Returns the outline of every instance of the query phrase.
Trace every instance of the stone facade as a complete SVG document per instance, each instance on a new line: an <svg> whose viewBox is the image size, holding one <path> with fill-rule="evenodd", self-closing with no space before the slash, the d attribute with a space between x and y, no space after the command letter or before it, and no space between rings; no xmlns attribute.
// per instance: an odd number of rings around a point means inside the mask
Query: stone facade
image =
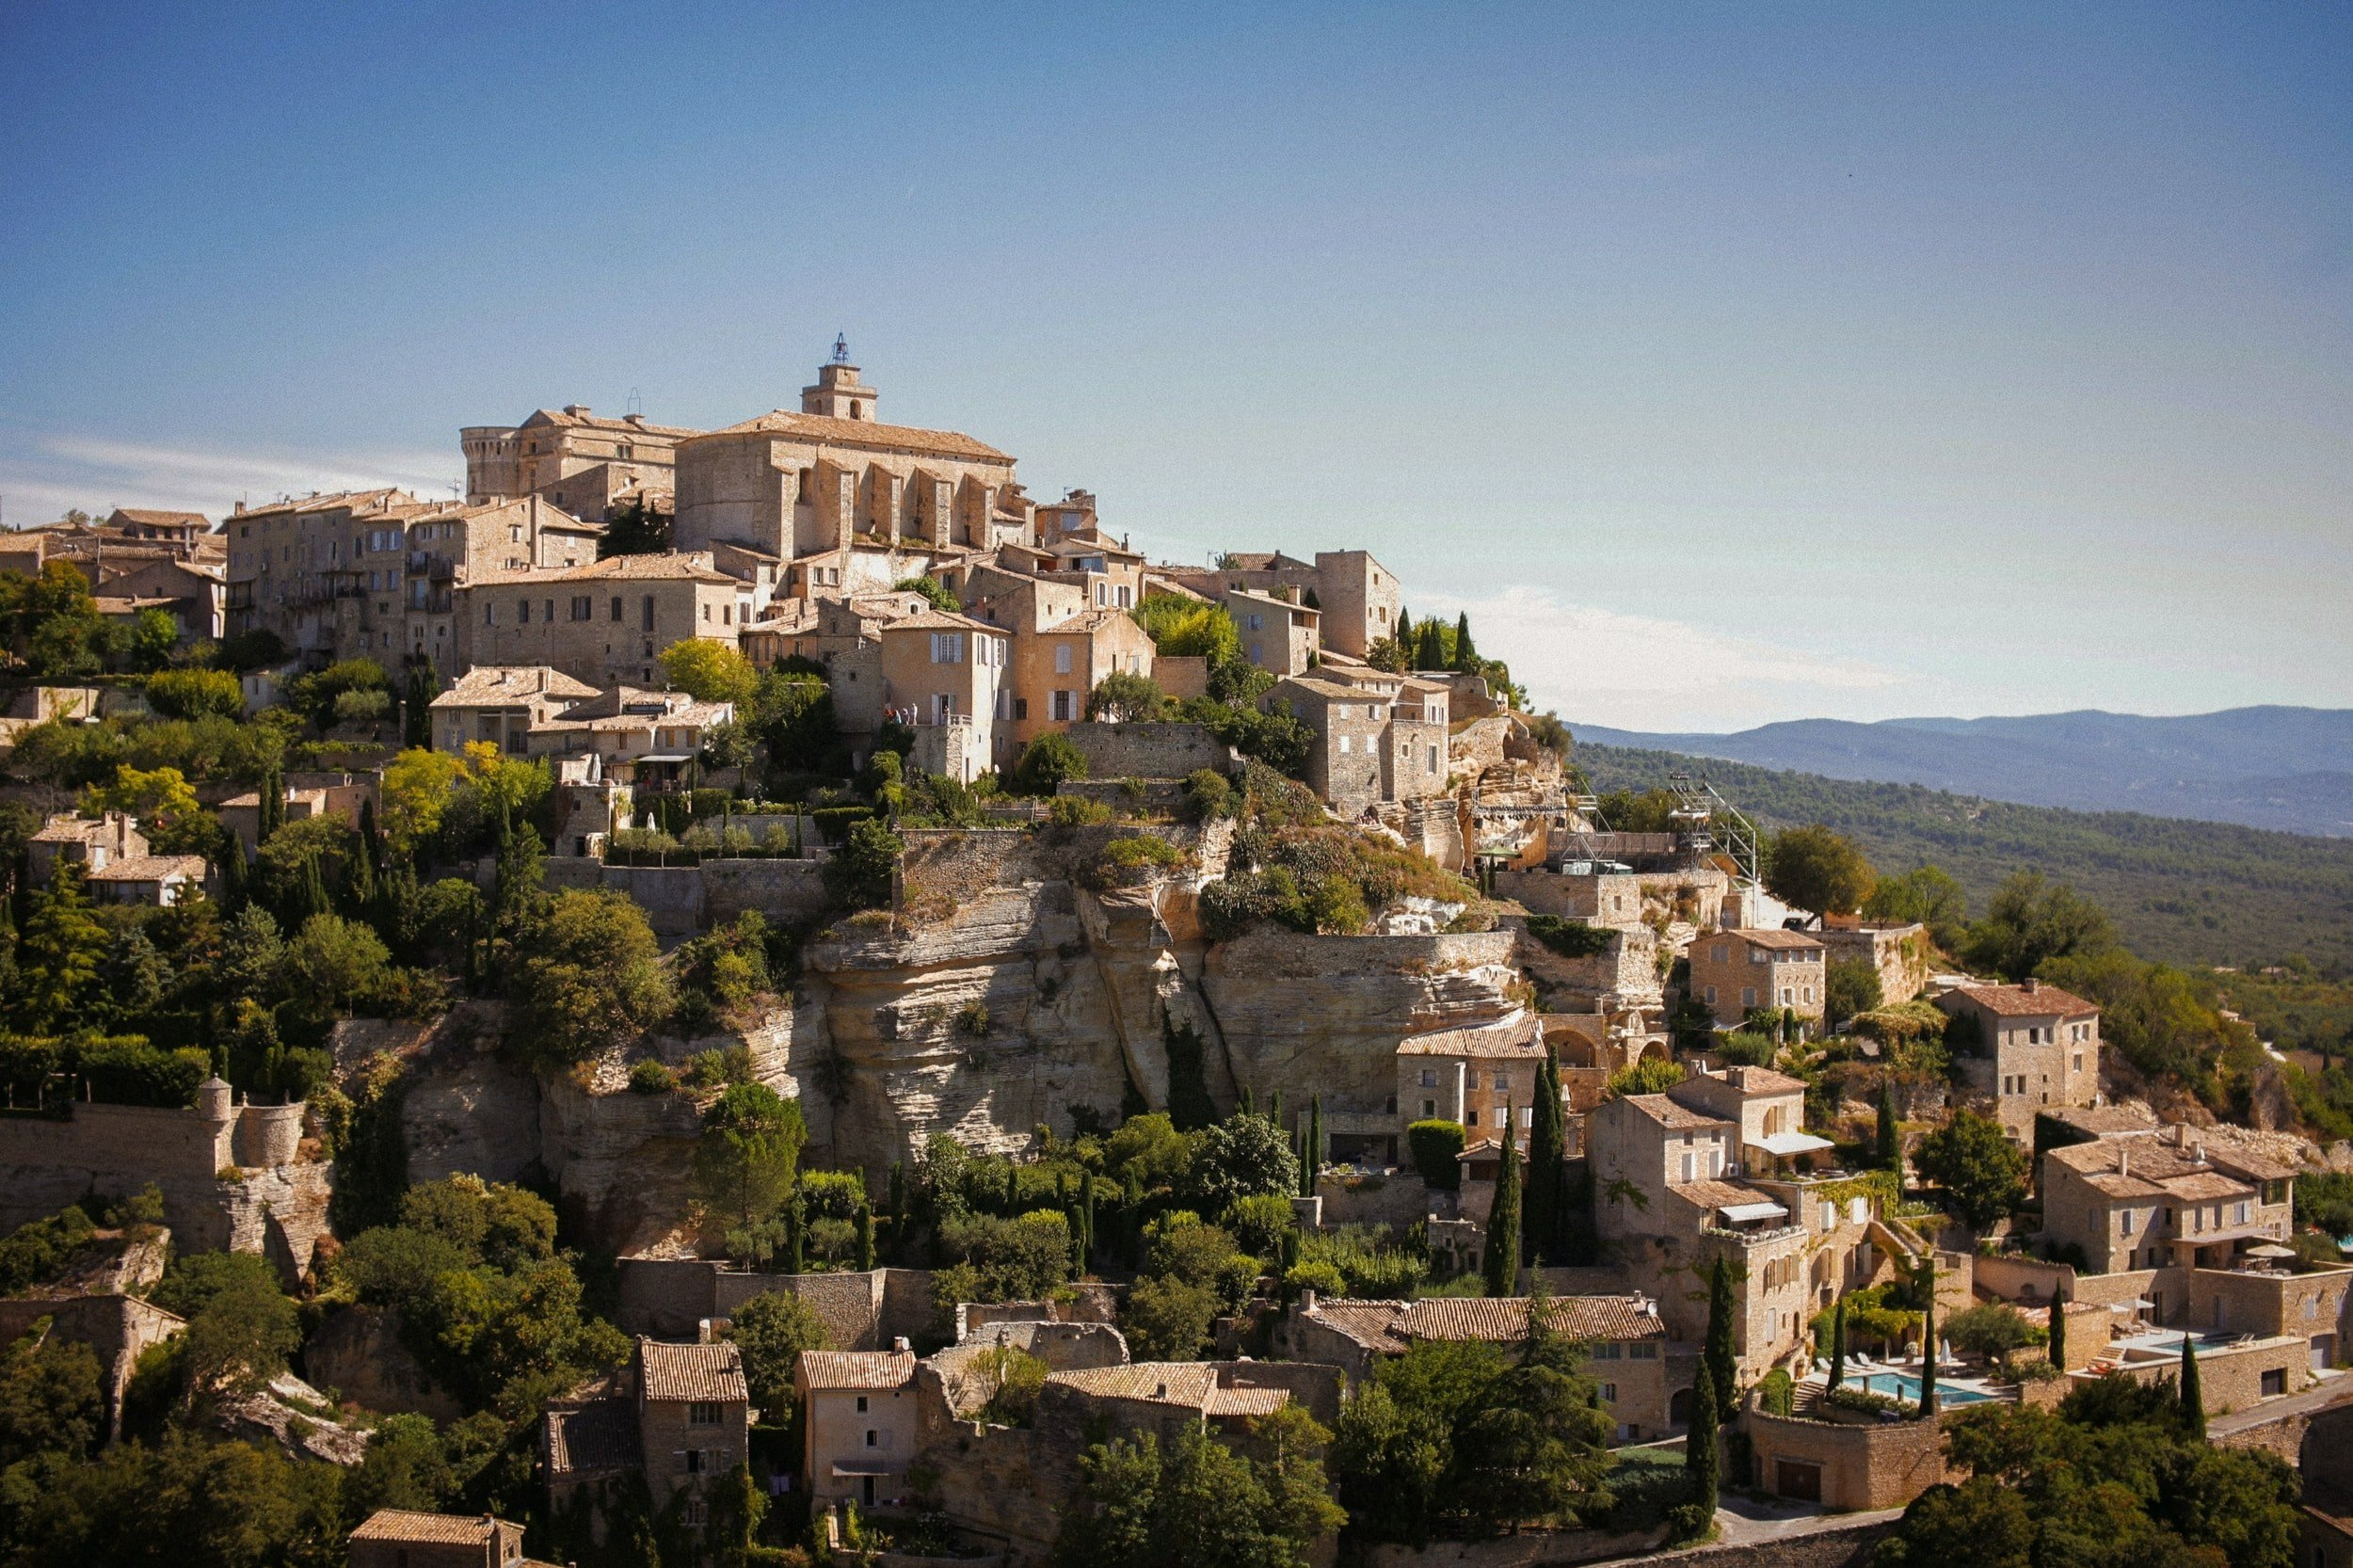
<svg viewBox="0 0 2353 1568"><path fill-rule="evenodd" d="M1829 960L1856 959L1868 963L1879 976L1883 1005L1893 1005L1915 999L1927 984L1930 942L1925 927L1916 921L1895 924L1870 923L1834 915L1825 917L1822 928L1815 934L1828 951Z"/></svg>
<svg viewBox="0 0 2353 1568"><path fill-rule="evenodd" d="M460 431L471 504L539 495L574 516L606 521L637 502L664 511L674 487L675 446L697 431L650 424L640 415L597 416L585 406L573 404L557 410L537 409L518 426L469 426Z"/></svg>
<svg viewBox="0 0 2353 1568"><path fill-rule="evenodd" d="M1947 1033L1957 1064L1968 1088L1993 1102L1994 1112L2014 1140L2031 1142L2035 1115L2054 1108L2091 1106L2099 1096L2099 1010L2090 1003L2031 978L2017 985L1971 984L1943 994L1936 1001L1958 1026ZM1952 1033L1975 1037L1955 1042Z"/></svg>
<svg viewBox="0 0 2353 1568"><path fill-rule="evenodd" d="M1737 1026L1753 1008L1787 1008L1818 1026L1825 1013L1825 948L1811 935L1773 929L1719 931L1695 938L1689 951L1689 993L1704 1003L1721 1027Z"/></svg>
<svg viewBox="0 0 2353 1568"><path fill-rule="evenodd" d="M662 677L657 656L674 642L699 637L734 646L740 625L748 623L759 606L748 587L714 568L707 555L627 555L561 568L479 572L454 593L456 667L546 665L601 689L617 685L655 686Z"/></svg>
<svg viewBox="0 0 2353 1568"><path fill-rule="evenodd" d="M1849 1423L1768 1415L1752 1400L1743 1417L1755 1464L1752 1478L1733 1478L1780 1496L1819 1503L1829 1509L1860 1512L1903 1507L1924 1491L1949 1479L1945 1458L1945 1435L1941 1420Z"/></svg>
<svg viewBox="0 0 2353 1568"><path fill-rule="evenodd" d="M1164 722L1116 723L1089 721L1072 724L1065 732L1088 762L1090 779L1182 779L1202 769L1228 775L1237 767L1237 755L1204 725Z"/></svg>

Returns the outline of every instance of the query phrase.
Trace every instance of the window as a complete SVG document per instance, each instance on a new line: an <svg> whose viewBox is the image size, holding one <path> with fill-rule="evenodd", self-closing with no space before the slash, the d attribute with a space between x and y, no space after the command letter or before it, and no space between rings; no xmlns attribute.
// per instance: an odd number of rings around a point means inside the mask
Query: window
<svg viewBox="0 0 2353 1568"><path fill-rule="evenodd" d="M1465 1116L1465 1126L1469 1127L1476 1127L1480 1125L1480 1112L1476 1108L1466 1110Z"/></svg>
<svg viewBox="0 0 2353 1568"><path fill-rule="evenodd" d="M1424 1119L1435 1118L1437 1107L1434 1099L1425 1098L1422 1102L1422 1115Z"/></svg>
<svg viewBox="0 0 2353 1568"><path fill-rule="evenodd" d="M1131 589L1128 586L1122 585L1116 589L1116 605L1123 609L1131 607Z"/></svg>
<svg viewBox="0 0 2353 1568"><path fill-rule="evenodd" d="M690 1401L688 1409L688 1424L696 1426L718 1426L722 1420L722 1406L716 1401Z"/></svg>
<svg viewBox="0 0 2353 1568"><path fill-rule="evenodd" d="M691 1475L705 1473L706 1450L695 1449L685 1449L680 1455L684 1472Z"/></svg>
<svg viewBox="0 0 2353 1568"><path fill-rule="evenodd" d="M1434 775L1438 770L1438 748L1434 745L1430 745L1428 749L1427 771Z"/></svg>
<svg viewBox="0 0 2353 1568"><path fill-rule="evenodd" d="M1507 1091L1511 1088L1508 1071L1497 1070L1491 1074L1491 1087L1498 1092Z"/></svg>
<svg viewBox="0 0 2353 1568"><path fill-rule="evenodd" d="M1057 645L1054 650L1054 674L1066 675L1072 671L1072 648L1066 643Z"/></svg>
<svg viewBox="0 0 2353 1568"><path fill-rule="evenodd" d="M865 1446L871 1449L879 1447L879 1435L877 1430L870 1429L865 1432Z"/></svg>
<svg viewBox="0 0 2353 1568"><path fill-rule="evenodd" d="M614 596L610 601L609 618L613 622L617 623L623 620L624 615L622 599L618 596Z"/></svg>
<svg viewBox="0 0 2353 1568"><path fill-rule="evenodd" d="M931 637L931 662L935 664L962 664L964 660L964 635L960 632L932 632Z"/></svg>
<svg viewBox="0 0 2353 1568"><path fill-rule="evenodd" d="M1530 1105L1520 1107L1520 1125L1523 1129L1532 1128L1532 1114L1533 1107Z"/></svg>
<svg viewBox="0 0 2353 1568"><path fill-rule="evenodd" d="M1425 1068L1420 1071L1419 1078L1419 1086L1425 1088L1435 1088L1437 1084L1437 1075L1434 1069Z"/></svg>
<svg viewBox="0 0 2353 1568"><path fill-rule="evenodd" d="M1253 632L1261 631L1263 627L1263 615L1255 613L1247 616L1246 620L1246 629Z"/></svg>
<svg viewBox="0 0 2353 1568"><path fill-rule="evenodd" d="M1069 721L1073 716L1073 692L1066 689L1057 689L1050 694L1050 717L1057 722Z"/></svg>
<svg viewBox="0 0 2353 1568"><path fill-rule="evenodd" d="M642 631L651 633L655 629L655 597L649 594L643 596L641 603Z"/></svg>
<svg viewBox="0 0 2353 1568"><path fill-rule="evenodd" d="M1614 1403L1618 1398L1617 1385L1613 1383L1605 1383L1600 1385L1600 1395L1605 1403Z"/></svg>
<svg viewBox="0 0 2353 1568"><path fill-rule="evenodd" d="M1351 754L1353 747L1353 737L1343 733L1339 741L1339 750L1342 755Z"/></svg>
<svg viewBox="0 0 2353 1568"><path fill-rule="evenodd" d="M1029 705L1026 697L1015 697L1013 701L1013 716L1017 721L1026 721L1029 716Z"/></svg>
<svg viewBox="0 0 2353 1568"><path fill-rule="evenodd" d="M588 596L579 596L572 599L571 603L570 618L575 621L585 621L592 618L593 609L593 599Z"/></svg>
<svg viewBox="0 0 2353 1568"><path fill-rule="evenodd" d="M1712 1007L1717 1003L1717 988L1712 985L1705 987L1705 998L1707 1004Z"/></svg>
<svg viewBox="0 0 2353 1568"><path fill-rule="evenodd" d="M531 617L531 608L528 599L519 601L519 625L526 625L530 623Z"/></svg>
<svg viewBox="0 0 2353 1568"><path fill-rule="evenodd" d="M1742 991L1742 1006L1747 1007L1753 1007L1756 1002L1756 992L1754 987L1744 987Z"/></svg>
<svg viewBox="0 0 2353 1568"><path fill-rule="evenodd" d="M1680 1167L1682 1183L1690 1183L1695 1177L1695 1158L1692 1154L1687 1153L1682 1156Z"/></svg>

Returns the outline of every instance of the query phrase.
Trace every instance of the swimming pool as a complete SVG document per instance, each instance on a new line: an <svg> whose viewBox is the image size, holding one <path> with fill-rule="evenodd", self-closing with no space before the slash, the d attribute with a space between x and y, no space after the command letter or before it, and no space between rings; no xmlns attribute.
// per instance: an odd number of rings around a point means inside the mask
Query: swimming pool
<svg viewBox="0 0 2353 1568"><path fill-rule="evenodd" d="M1915 1405L1920 1400L1920 1382L1916 1376L1888 1372L1879 1372L1856 1376L1849 1382L1870 1392L1891 1397ZM1937 1392L1941 1404L1946 1405L1983 1401L1994 1397L1989 1394L1939 1382Z"/></svg>

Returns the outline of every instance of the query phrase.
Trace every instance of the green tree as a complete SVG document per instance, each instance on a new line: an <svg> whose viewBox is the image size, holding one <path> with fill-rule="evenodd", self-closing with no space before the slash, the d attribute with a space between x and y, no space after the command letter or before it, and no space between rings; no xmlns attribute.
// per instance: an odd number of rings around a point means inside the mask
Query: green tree
<svg viewBox="0 0 2353 1568"><path fill-rule="evenodd" d="M1214 1288L1168 1275L1141 1278L1133 1288L1121 1320L1139 1360L1193 1360L1208 1343L1210 1326L1220 1305Z"/></svg>
<svg viewBox="0 0 2353 1568"><path fill-rule="evenodd" d="M193 1401L257 1390L284 1368L301 1338L296 1308L263 1272L244 1272L226 1279L189 1320L184 1333L182 1352L186 1397Z"/></svg>
<svg viewBox="0 0 2353 1568"><path fill-rule="evenodd" d="M1878 1098L1875 1150L1880 1167L1901 1176L1904 1163L1902 1138L1895 1104L1892 1082L1882 1079Z"/></svg>
<svg viewBox="0 0 2353 1568"><path fill-rule="evenodd" d="M1969 927L1960 953L1975 968L1993 971L2010 981L2023 981L2053 959L2102 953L2116 946L2114 925L2105 909L2066 885L2049 882L2040 872L2016 872L1995 892L1983 918Z"/></svg>
<svg viewBox="0 0 2353 1568"><path fill-rule="evenodd" d="M1602 1097L1607 1099L1641 1095L1662 1094L1686 1079L1686 1070L1681 1064L1657 1057L1647 1057L1611 1074L1606 1081Z"/></svg>
<svg viewBox="0 0 2353 1568"><path fill-rule="evenodd" d="M1150 1432L1091 1447L1080 1459L1080 1488L1064 1518L1054 1560L1067 1568L1305 1568L1311 1549L1345 1520L1322 1483L1321 1454L1329 1433L1292 1416L1257 1423L1267 1456L1257 1460L1225 1448L1196 1427L1181 1427L1165 1445Z"/></svg>
<svg viewBox="0 0 2353 1568"><path fill-rule="evenodd" d="M1171 706L1169 698L1148 676L1124 671L1115 671L1106 676L1089 696L1086 713L1088 719L1119 722L1136 722L1159 720L1166 717Z"/></svg>
<svg viewBox="0 0 2353 1568"><path fill-rule="evenodd" d="M1685 1467L1694 1506L1711 1518L1718 1505L1721 1480L1721 1456L1720 1447L1719 1400L1712 1372L1705 1358L1697 1368L1690 1405L1691 1416L1687 1429Z"/></svg>
<svg viewBox="0 0 2353 1568"><path fill-rule="evenodd" d="M1833 1302L1831 1349L1826 1388L1834 1389L1842 1385L1844 1381L1847 1347L1846 1342L1846 1300L1842 1297Z"/></svg>
<svg viewBox="0 0 2353 1568"><path fill-rule="evenodd" d="M1467 612L1458 614L1451 649L1452 660L1451 668L1457 672L1477 673L1480 667L1480 661L1473 644Z"/></svg>
<svg viewBox="0 0 2353 1568"><path fill-rule="evenodd" d="M514 1019L526 1052L542 1064L572 1062L632 1039L670 1016L676 999L661 968L659 946L640 906L622 893L599 889L561 891L532 923L519 945L523 955L508 983Z"/></svg>
<svg viewBox="0 0 2353 1568"><path fill-rule="evenodd" d="M0 1473L38 1454L50 1453L74 1463L88 1458L105 1432L105 1401L100 1364L88 1344L54 1337L48 1319L36 1319L23 1336L8 1347L0 1362Z"/></svg>
<svg viewBox="0 0 2353 1568"><path fill-rule="evenodd" d="M17 943L15 982L8 1008L21 1028L33 1034L55 1034L71 1028L95 1001L101 970L112 945L108 931L95 915L85 890L85 872L78 863L59 862L49 888L34 894Z"/></svg>
<svg viewBox="0 0 2353 1568"><path fill-rule="evenodd" d="M391 974L390 954L381 940L367 926L328 914L312 915L284 950L283 966L287 983L296 997L334 1016L343 1016L382 995Z"/></svg>
<svg viewBox="0 0 2353 1568"><path fill-rule="evenodd" d="M1824 966L1825 1023L1834 1030L1859 1014L1876 1011L1883 1002L1882 984L1878 968L1867 957L1834 957Z"/></svg>
<svg viewBox="0 0 2353 1568"><path fill-rule="evenodd" d="M1964 1107L1957 1111L1945 1125L1921 1138L1912 1160L1921 1175L1943 1187L1947 1203L1961 1219L1981 1234L2016 1208L2025 1197L2028 1156L2010 1142L1998 1122Z"/></svg>
<svg viewBox="0 0 2353 1568"><path fill-rule="evenodd" d="M432 664L420 662L409 665L402 701L402 744L404 748L429 748L431 744L431 705L440 689L440 678Z"/></svg>
<svg viewBox="0 0 2353 1568"><path fill-rule="evenodd" d="M1019 793L1034 796L1051 796L1064 780L1087 778L1089 766L1086 758L1067 736L1055 730L1037 736L1023 748L1013 769L1012 787Z"/></svg>
<svg viewBox="0 0 2353 1568"><path fill-rule="evenodd" d="M1508 1104L1504 1110L1499 1164L1494 1199L1486 1222L1483 1260L1485 1293L1492 1298L1515 1295L1520 1263L1521 1201L1521 1168Z"/></svg>
<svg viewBox="0 0 2353 1568"><path fill-rule="evenodd" d="M2207 1426L2202 1396L2202 1379L2196 1360L2195 1336L2185 1333L2183 1337L2179 1392L2181 1416L2185 1432L2196 1442L2204 1443L2207 1438Z"/></svg>
<svg viewBox="0 0 2353 1568"><path fill-rule="evenodd" d="M597 546L600 560L624 555L666 553L672 548L674 513L648 506L641 495L612 519Z"/></svg>
<svg viewBox="0 0 2353 1568"><path fill-rule="evenodd" d="M738 1346L753 1405L775 1418L792 1409L796 1400L794 1373L801 1352L827 1348L824 1322L797 1294L767 1290L734 1308L728 1336Z"/></svg>
<svg viewBox="0 0 2353 1568"><path fill-rule="evenodd" d="M1922 1333L1922 1358L1919 1375L1920 1395L1919 1409L1922 1416L1934 1416L1938 1408L1937 1376L1936 1268L1934 1252L1930 1250L1923 1254L1918 1266L1918 1292L1923 1304Z"/></svg>
<svg viewBox="0 0 2353 1568"><path fill-rule="evenodd" d="M1960 882L1934 865L1924 865L1898 876L1880 879L1863 904L1863 914L1873 920L1892 922L1916 921L1924 925L1938 947L1948 952L1957 951L1966 933L1967 899Z"/></svg>
<svg viewBox="0 0 2353 1568"><path fill-rule="evenodd" d="M694 1155L693 1175L695 1193L729 1235L749 1234L774 1217L792 1192L799 1154L807 1136L798 1105L781 1098L764 1084L754 1082L730 1085L706 1112Z"/></svg>
<svg viewBox="0 0 2353 1568"><path fill-rule="evenodd" d="M1233 1201L1262 1195L1288 1196L1299 1188L1301 1168L1280 1128L1265 1117L1239 1112L1194 1134L1194 1144L1189 1167L1187 1192L1211 1212L1219 1211Z"/></svg>
<svg viewBox="0 0 2353 1568"><path fill-rule="evenodd" d="M1737 1310L1730 1264L1720 1256L1711 1268L1709 1282L1709 1313L1703 1344L1703 1356L1718 1402L1718 1419L1726 1421L1737 1416L1738 1405L1737 1359L1733 1320Z"/></svg>
<svg viewBox="0 0 2353 1568"><path fill-rule="evenodd" d="M867 820L851 824L846 840L824 863L823 872L828 889L839 902L853 909L883 907L890 904L899 859L905 850L905 842L880 821Z"/></svg>
<svg viewBox="0 0 2353 1568"><path fill-rule="evenodd" d="M1241 650L1240 632L1230 615L1221 606L1178 595L1150 592L1132 614L1153 641L1157 657L1201 657L1213 669L1240 659Z"/></svg>
<svg viewBox="0 0 2353 1568"><path fill-rule="evenodd" d="M151 710L167 718L193 720L211 714L232 719L242 718L245 710L242 686L234 673L220 669L181 669L161 671L148 677L142 687Z"/></svg>
<svg viewBox="0 0 2353 1568"><path fill-rule="evenodd" d="M724 702L744 706L751 703L760 683L760 672L730 644L700 638L690 638L670 644L657 656L670 687L682 691L701 702Z"/></svg>
<svg viewBox="0 0 2353 1568"><path fill-rule="evenodd" d="M1767 888L1776 897L1801 909L1826 914L1851 914L1872 890L1876 876L1859 846L1826 825L1817 824L1787 829L1771 840L1763 873Z"/></svg>
<svg viewBox="0 0 2353 1568"><path fill-rule="evenodd" d="M1548 1044L1538 1075L1528 1158L1523 1253L1532 1266L1566 1262L1570 1199L1566 1125L1557 1053Z"/></svg>
<svg viewBox="0 0 2353 1568"><path fill-rule="evenodd" d="M893 584L893 591L921 594L938 612L961 615L964 607L953 590L938 579L924 574L901 579Z"/></svg>
<svg viewBox="0 0 2353 1568"><path fill-rule="evenodd" d="M2045 1341L2045 1331L2025 1319L2017 1310L2002 1303L1984 1303L1954 1314L1945 1324L1944 1339L1961 1352L1982 1357L2007 1359L2014 1351Z"/></svg>
<svg viewBox="0 0 2353 1568"><path fill-rule="evenodd" d="M2068 1297L2064 1286L2055 1288L2050 1305L2046 1335L2047 1353L2050 1364L2063 1371L2067 1370L2066 1311Z"/></svg>

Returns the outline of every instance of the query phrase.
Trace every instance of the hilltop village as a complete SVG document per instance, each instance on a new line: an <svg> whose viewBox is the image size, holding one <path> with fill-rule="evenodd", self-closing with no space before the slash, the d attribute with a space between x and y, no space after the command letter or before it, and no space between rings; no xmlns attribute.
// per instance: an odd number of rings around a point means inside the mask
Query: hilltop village
<svg viewBox="0 0 2353 1568"><path fill-rule="evenodd" d="M878 389L840 351L788 409L704 432L568 408L462 431L463 500L377 489L241 504L227 517L127 509L0 536L6 928L0 1239L0 1564L150 1560L184 1539L223 1562L1090 1564L1566 1563L1774 1539L1787 1562L2345 1562L2353 1544L2347 1266L2313 1200L2345 1178L2253 1076L2157 1073L2149 1009L2110 1019L2096 912L2027 872L1975 920L1934 868L1878 868L1824 827L1768 833L1700 778L1602 797L1465 616L1413 616L1406 584L1365 550L1238 549L1199 567L1152 561L1084 489L1032 500L1009 455L968 435L887 424ZM2111 1559L2052 1545L2094 1528Z"/></svg>

